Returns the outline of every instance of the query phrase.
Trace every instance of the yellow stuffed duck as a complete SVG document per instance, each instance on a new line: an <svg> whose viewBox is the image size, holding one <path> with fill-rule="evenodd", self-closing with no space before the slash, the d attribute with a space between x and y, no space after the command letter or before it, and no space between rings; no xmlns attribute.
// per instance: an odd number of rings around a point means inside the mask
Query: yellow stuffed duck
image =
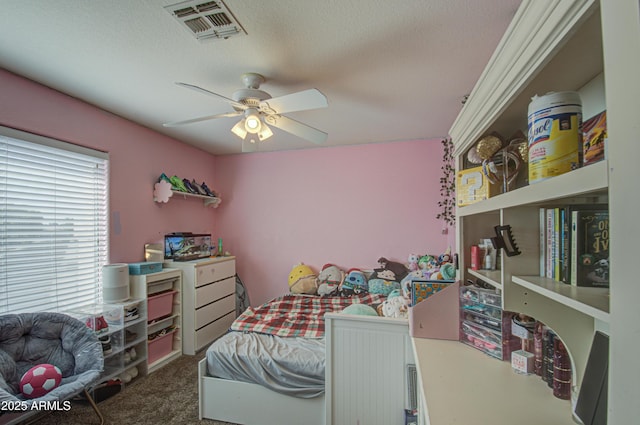
<svg viewBox="0 0 640 425"><path fill-rule="evenodd" d="M296 294L302 294L315 295L317 292L317 275L310 267L302 263L299 263L292 268L288 278L288 283L291 293Z"/></svg>

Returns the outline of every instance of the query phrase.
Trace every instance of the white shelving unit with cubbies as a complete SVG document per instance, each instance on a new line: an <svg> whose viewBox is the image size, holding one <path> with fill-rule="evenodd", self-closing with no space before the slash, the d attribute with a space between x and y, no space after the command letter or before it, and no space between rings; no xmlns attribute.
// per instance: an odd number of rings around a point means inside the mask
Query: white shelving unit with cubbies
<svg viewBox="0 0 640 425"><path fill-rule="evenodd" d="M640 347L635 335L640 331L637 309L640 287L634 284L637 277L634 243L639 238L637 220L637 159L640 155L637 139L637 111L640 107L640 88L636 82L640 69L640 3L585 0L561 0L550 2L524 0L450 131L458 170L465 168L468 151L480 138L494 131L507 138L518 130L527 132L528 105L534 95L540 96L550 92L577 91L581 94L583 120L607 110L608 152L605 160L462 207L457 208L457 246L461 280L479 278L502 290L502 309L526 314L544 323L556 332L569 350L573 373L572 402L557 399L539 378L515 375L507 362L491 361L456 342L413 339L420 371L423 406L430 424L486 422L494 424L574 423L573 410L584 374L594 332L598 330L610 335L609 368L609 424L628 424L637 420L640 391L633 373L637 361L633 355ZM583 203L588 204L604 203L609 205L611 289L573 286L540 276L540 209ZM470 248L482 239L494 236L495 225L510 225L521 254L510 257L501 255L497 271L470 270ZM477 382L491 382L492 392L477 391ZM448 401L444 396L455 392L459 396ZM465 409L456 409L460 399L465 400Z"/></svg>
<svg viewBox="0 0 640 425"><path fill-rule="evenodd" d="M91 390L95 392L100 387L106 385L118 385L122 388L138 377L147 375L146 360L147 353L145 344L146 338L145 328L146 324L145 312L140 307L143 301L142 299L131 299L120 303L96 304L66 312L68 314L82 321L95 331L102 344L104 357L104 370L98 382ZM138 312L135 317L127 316L126 312L134 310ZM134 338L127 337L128 335L138 335Z"/></svg>
<svg viewBox="0 0 640 425"><path fill-rule="evenodd" d="M142 333L144 337L143 344L146 351L146 364L147 372L150 373L164 366L182 355L182 273L179 269L165 268L162 271L148 274L130 276L131 294L135 297L143 300L141 304L145 312L145 319Z"/></svg>

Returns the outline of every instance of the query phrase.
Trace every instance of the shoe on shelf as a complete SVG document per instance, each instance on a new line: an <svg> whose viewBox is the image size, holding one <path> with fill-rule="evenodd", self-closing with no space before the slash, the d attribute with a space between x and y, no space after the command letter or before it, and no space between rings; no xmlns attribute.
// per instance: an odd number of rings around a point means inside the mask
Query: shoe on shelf
<svg viewBox="0 0 640 425"><path fill-rule="evenodd" d="M134 346L129 350L129 354L132 361L136 359L137 357L137 353Z"/></svg>
<svg viewBox="0 0 640 425"><path fill-rule="evenodd" d="M112 349L111 340L109 336L107 335L108 336L99 337L102 347L103 355L107 355L112 353Z"/></svg>
<svg viewBox="0 0 640 425"><path fill-rule="evenodd" d="M211 191L208 187L204 181L201 185L201 187L205 192L207 196L214 197L216 196L213 191Z"/></svg>
<svg viewBox="0 0 640 425"><path fill-rule="evenodd" d="M137 319L139 316L139 312L137 307L125 307L125 313L124 320L125 322Z"/></svg>
<svg viewBox="0 0 640 425"><path fill-rule="evenodd" d="M199 195L200 194L196 188L194 188L189 180L185 178L186 179L183 179L184 186L185 186L188 192Z"/></svg>
<svg viewBox="0 0 640 425"><path fill-rule="evenodd" d="M191 182L191 186L199 192L197 193L204 196L208 196L207 194L204 190L201 185L196 182L194 178Z"/></svg>
<svg viewBox="0 0 640 425"><path fill-rule="evenodd" d="M168 182L166 183L172 184L172 183L169 177L164 173L162 173L159 178L158 181L158 182L163 181Z"/></svg>
<svg viewBox="0 0 640 425"><path fill-rule="evenodd" d="M127 329L125 331L125 344L127 344L133 341L137 338L137 333L131 331Z"/></svg>
<svg viewBox="0 0 640 425"><path fill-rule="evenodd" d="M173 175L170 179L172 186L176 188L176 190L183 192L189 192L185 186L183 180L179 178L180 177Z"/></svg>
<svg viewBox="0 0 640 425"><path fill-rule="evenodd" d="M135 366L131 368L126 370L126 373L130 375L133 378L137 377L139 373L138 369Z"/></svg>
<svg viewBox="0 0 640 425"><path fill-rule="evenodd" d="M102 335L108 332L108 325L106 321L102 315L98 316L94 316L87 318L85 322L88 327L95 331L96 335Z"/></svg>

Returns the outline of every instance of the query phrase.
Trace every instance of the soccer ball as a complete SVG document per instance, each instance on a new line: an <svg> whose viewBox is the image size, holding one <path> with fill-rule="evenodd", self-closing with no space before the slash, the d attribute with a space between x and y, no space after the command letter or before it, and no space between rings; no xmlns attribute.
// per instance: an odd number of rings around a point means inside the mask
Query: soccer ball
<svg viewBox="0 0 640 425"><path fill-rule="evenodd" d="M25 397L30 399L40 397L46 394L55 388L60 384L62 377L60 369L54 365L48 364L39 364L28 370L22 377L20 381L20 390Z"/></svg>

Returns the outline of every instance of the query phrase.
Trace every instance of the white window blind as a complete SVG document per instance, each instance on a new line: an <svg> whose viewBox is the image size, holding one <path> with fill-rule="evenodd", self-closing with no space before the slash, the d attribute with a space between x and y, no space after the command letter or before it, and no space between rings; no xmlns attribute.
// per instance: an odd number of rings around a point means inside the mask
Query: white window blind
<svg viewBox="0 0 640 425"><path fill-rule="evenodd" d="M108 154L54 140L0 127L0 313L12 313L30 311L60 311L98 302L101 295L101 268L107 262L108 212Z"/></svg>

